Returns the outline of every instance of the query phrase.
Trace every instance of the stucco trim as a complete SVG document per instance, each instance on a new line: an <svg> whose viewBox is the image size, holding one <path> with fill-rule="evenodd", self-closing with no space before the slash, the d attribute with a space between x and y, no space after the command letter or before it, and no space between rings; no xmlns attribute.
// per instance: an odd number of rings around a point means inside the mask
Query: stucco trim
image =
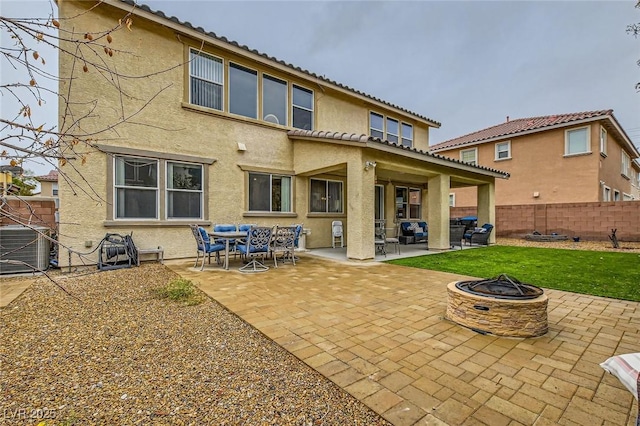
<svg viewBox="0 0 640 426"><path fill-rule="evenodd" d="M263 212L247 211L242 213L242 217L268 217L272 218L274 217L297 218L298 214L294 212Z"/></svg>
<svg viewBox="0 0 640 426"><path fill-rule="evenodd" d="M292 170L287 170L272 168L268 168L250 165L244 164L236 164L240 169L245 172L258 172L274 174L279 174L286 175L295 176L295 172Z"/></svg>
<svg viewBox="0 0 640 426"><path fill-rule="evenodd" d="M103 221L103 226L106 227L157 227L161 228L172 227L185 227L191 224L197 224L201 226L212 226L212 221L204 221L199 219L195 220L150 220L146 221L138 220L130 220L124 219L122 220L107 220Z"/></svg>
<svg viewBox="0 0 640 426"><path fill-rule="evenodd" d="M126 147L97 144L95 145L100 151L111 154L128 155L134 156L149 157L165 160L178 161L193 163L207 164L210 165L217 161L217 159L206 157L194 156L182 154L177 154L131 148Z"/></svg>

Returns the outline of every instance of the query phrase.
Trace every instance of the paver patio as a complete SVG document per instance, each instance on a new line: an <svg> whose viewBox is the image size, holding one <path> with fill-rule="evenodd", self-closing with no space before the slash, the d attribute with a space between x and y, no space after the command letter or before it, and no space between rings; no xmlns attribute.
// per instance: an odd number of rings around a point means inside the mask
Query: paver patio
<svg viewBox="0 0 640 426"><path fill-rule="evenodd" d="M599 364L614 354L640 352L640 303L549 290L549 333L539 338L502 338L479 334L444 319L447 301L446 284L467 277L373 262L368 263L340 262L303 255L296 266L289 265L252 275L207 266L203 272L193 269L193 261L171 261L166 264L182 276L197 282L203 291L384 417L396 425L634 425L637 409L635 398L612 376L604 373Z"/></svg>

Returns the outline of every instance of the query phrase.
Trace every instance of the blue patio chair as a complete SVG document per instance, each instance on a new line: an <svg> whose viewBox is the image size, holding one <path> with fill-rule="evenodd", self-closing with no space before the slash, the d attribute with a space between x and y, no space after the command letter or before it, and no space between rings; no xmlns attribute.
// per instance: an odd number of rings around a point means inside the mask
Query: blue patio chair
<svg viewBox="0 0 640 426"><path fill-rule="evenodd" d="M238 231L236 224L214 224L213 229L214 232L223 232ZM229 239L229 251L234 253L234 259L236 254L236 239ZM226 246L226 241L223 239L215 239L215 243L225 244Z"/></svg>
<svg viewBox="0 0 640 426"><path fill-rule="evenodd" d="M479 244L488 245L488 240L494 226L486 222L482 227L473 229L469 231L464 234L464 241L469 245L475 244Z"/></svg>
<svg viewBox="0 0 640 426"><path fill-rule="evenodd" d="M220 252L225 250L225 244L212 243L206 230L198 225L189 225L193 235L197 243L197 257L193 267L196 268L201 252L202 254L202 264L200 269L204 270L205 257L208 257L209 265L211 262L211 254L216 253L216 261L219 266L221 263L220 256Z"/></svg>
<svg viewBox="0 0 640 426"><path fill-rule="evenodd" d="M246 241L238 241L237 246L237 250L246 259L251 259L248 263L239 269L242 272L263 272L268 270L269 268L262 263L269 253L271 245L272 232L272 228L268 227L261 227L253 226L247 232ZM260 257L262 261L258 260Z"/></svg>

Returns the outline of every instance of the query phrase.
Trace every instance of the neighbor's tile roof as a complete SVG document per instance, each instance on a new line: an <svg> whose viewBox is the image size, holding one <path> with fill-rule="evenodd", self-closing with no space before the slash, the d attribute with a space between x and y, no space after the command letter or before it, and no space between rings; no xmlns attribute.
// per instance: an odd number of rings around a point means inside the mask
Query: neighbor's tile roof
<svg viewBox="0 0 640 426"><path fill-rule="evenodd" d="M373 96L314 73L273 57L250 48L245 45L240 45L237 41L230 40L223 36L219 36L213 32L207 32L201 27L195 27L189 22L180 20L174 16L169 17L161 11L155 11L145 5L139 4L132 0L119 0L129 5L134 6L144 11L151 13L180 25L221 41L242 49L250 53L258 55L271 61L273 61L299 72L301 72L313 78L365 97L416 117L429 122L435 127L440 127L441 123L431 119Z"/></svg>
<svg viewBox="0 0 640 426"><path fill-rule="evenodd" d="M57 182L58 180L58 171L56 170L51 170L47 175L37 176L36 175L36 179L39 181L44 181Z"/></svg>
<svg viewBox="0 0 640 426"><path fill-rule="evenodd" d="M440 155L410 147L362 134L335 132L294 129L287 132L288 136L293 139L300 137L318 139L330 139L342 141L365 143L371 142L392 147L401 151L416 153L427 157L475 168L481 170L499 174L508 177L510 174L504 171L483 166L477 165L473 165L446 156Z"/></svg>
<svg viewBox="0 0 640 426"><path fill-rule="evenodd" d="M498 137L516 135L520 133L536 131L544 131L547 127L560 125L582 120L612 115L613 110L607 110L592 111L546 116L533 117L510 120L504 123L439 143L429 147L433 151L439 151L445 149L478 143Z"/></svg>

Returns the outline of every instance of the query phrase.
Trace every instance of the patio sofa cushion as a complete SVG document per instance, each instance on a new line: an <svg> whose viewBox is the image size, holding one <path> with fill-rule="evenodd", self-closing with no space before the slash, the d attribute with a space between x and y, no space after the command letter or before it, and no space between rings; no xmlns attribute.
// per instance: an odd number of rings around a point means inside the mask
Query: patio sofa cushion
<svg viewBox="0 0 640 426"><path fill-rule="evenodd" d="M413 222L404 221L400 223L400 227L402 236L409 237L414 237L414 242L422 242L426 240L428 233L427 223L423 221Z"/></svg>

